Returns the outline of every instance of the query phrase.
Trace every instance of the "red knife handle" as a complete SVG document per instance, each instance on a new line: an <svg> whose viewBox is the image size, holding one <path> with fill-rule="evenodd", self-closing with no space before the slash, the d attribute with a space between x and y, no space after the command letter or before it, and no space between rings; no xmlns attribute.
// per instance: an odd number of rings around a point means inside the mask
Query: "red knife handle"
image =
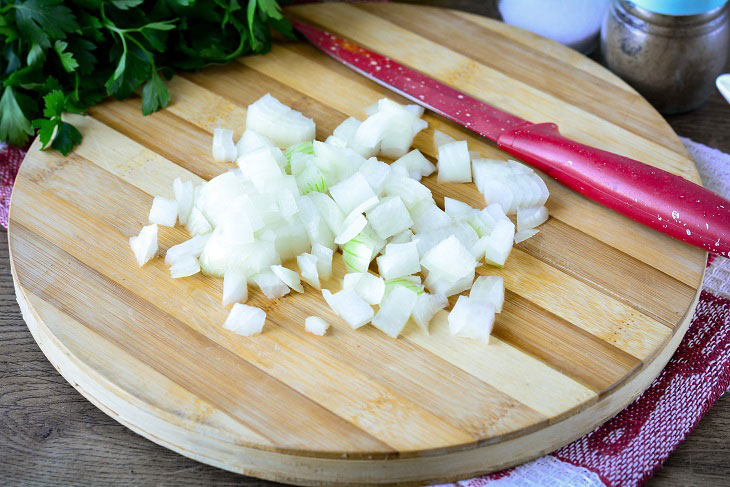
<svg viewBox="0 0 730 487"><path fill-rule="evenodd" d="M516 156L589 199L665 234L709 251L726 256L730 253L730 202L700 186L673 174L632 159L575 142L562 136L554 123L542 123L519 128L499 137L498 146L503 150Z"/></svg>

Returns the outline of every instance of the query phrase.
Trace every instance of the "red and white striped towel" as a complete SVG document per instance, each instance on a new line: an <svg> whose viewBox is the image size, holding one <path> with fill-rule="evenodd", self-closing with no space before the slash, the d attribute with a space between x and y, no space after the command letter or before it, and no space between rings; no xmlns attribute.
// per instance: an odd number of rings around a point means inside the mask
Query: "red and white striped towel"
<svg viewBox="0 0 730 487"><path fill-rule="evenodd" d="M689 329L674 356L660 375L644 393L618 415L582 438L548 455L523 465L494 474L452 484L464 487L551 487L600 486L625 487L641 485L661 466L668 456L688 435L711 406L730 387L730 259L711 256L698 306ZM730 197L730 156L686 139L682 139L695 161L705 186L727 198ZM8 208L12 185L25 152L14 147L0 146L0 223L7 228Z"/></svg>

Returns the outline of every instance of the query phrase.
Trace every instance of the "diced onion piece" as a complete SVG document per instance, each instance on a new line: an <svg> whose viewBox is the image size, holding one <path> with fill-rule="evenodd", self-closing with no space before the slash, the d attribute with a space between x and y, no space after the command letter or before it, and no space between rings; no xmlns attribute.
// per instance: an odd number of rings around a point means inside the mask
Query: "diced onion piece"
<svg viewBox="0 0 730 487"><path fill-rule="evenodd" d="M429 325L436 313L448 305L448 301L445 295L432 294L427 293L420 294L412 311L412 317L415 323L427 334L429 334Z"/></svg>
<svg viewBox="0 0 730 487"><path fill-rule="evenodd" d="M277 193L277 201L279 208L280 215L287 220L291 219L299 210L297 203L297 198L299 195L299 191L295 194L289 191L281 191Z"/></svg>
<svg viewBox="0 0 730 487"><path fill-rule="evenodd" d="M391 175L384 185L384 193L389 196L398 196L409 210L425 199L432 199L432 193L428 188L419 182L409 177L405 169L399 166L391 166ZM404 171L398 176L398 170Z"/></svg>
<svg viewBox="0 0 730 487"><path fill-rule="evenodd" d="M481 300L474 300L465 296L459 296L456 304L449 314L448 318L450 333L455 336L474 339L487 344L493 327L495 315L494 307L490 304Z"/></svg>
<svg viewBox="0 0 730 487"><path fill-rule="evenodd" d="M416 205L410 210L410 214L413 221L413 229L416 234L428 231L450 225L453 222L449 215L442 210L430 199L425 199Z"/></svg>
<svg viewBox="0 0 730 487"><path fill-rule="evenodd" d="M254 242L254 232L248 219L247 214L243 211L238 211L234 203L232 203L232 207L223 219L219 221L217 229L221 234L221 238L226 246L232 246L240 244L245 244Z"/></svg>
<svg viewBox="0 0 730 487"><path fill-rule="evenodd" d="M407 229L402 232L393 236L388 239L388 243L397 244L407 243L412 241L414 234L410 229Z"/></svg>
<svg viewBox="0 0 730 487"><path fill-rule="evenodd" d="M459 279L472 273L476 267L477 263L469 249L465 247L453 234L442 241L426 253L421 261L421 265L429 271L445 275L453 279Z"/></svg>
<svg viewBox="0 0 730 487"><path fill-rule="evenodd" d="M419 295L424 293L424 285L420 281L420 277L416 275L408 275L410 276L405 276L385 281L385 294L388 294L393 291L396 287L401 286L405 287L409 289Z"/></svg>
<svg viewBox="0 0 730 487"><path fill-rule="evenodd" d="M247 277L245 273L237 269L230 269L225 271L223 285L222 304L225 306L235 303L245 303L248 298Z"/></svg>
<svg viewBox="0 0 730 487"><path fill-rule="evenodd" d="M307 195L317 208L320 214L334 235L339 235L343 230L345 215L339 207L331 197L325 194L317 192L312 192Z"/></svg>
<svg viewBox="0 0 730 487"><path fill-rule="evenodd" d="M317 141L313 141L313 146L315 154L315 162L320 170L322 171L330 185L338 182L352 175L366 160L351 148L343 148Z"/></svg>
<svg viewBox="0 0 730 487"><path fill-rule="evenodd" d="M270 299L281 297L289 293L290 288L283 282L281 278L270 269L268 269L253 276L253 280L266 297Z"/></svg>
<svg viewBox="0 0 730 487"><path fill-rule="evenodd" d="M463 222L459 222L454 224L450 227L452 232L465 248L470 249L478 242L479 238L478 234L474 230L468 223Z"/></svg>
<svg viewBox="0 0 730 487"><path fill-rule="evenodd" d="M366 272L360 273L349 273L344 276L343 285L343 289L352 289L370 305L376 305L381 302L385 292L385 283L382 277L376 276Z"/></svg>
<svg viewBox="0 0 730 487"><path fill-rule="evenodd" d="M284 156L279 149L275 147L264 147L242 155L236 161L245 177L255 186L258 191L263 192L267 190L271 181L277 179L284 174L278 160Z"/></svg>
<svg viewBox="0 0 730 487"><path fill-rule="evenodd" d="M295 152L290 155L289 173L294 176L298 176L305 170L309 167L316 167L315 157L313 155L300 152Z"/></svg>
<svg viewBox="0 0 730 487"><path fill-rule="evenodd" d="M225 271L232 269L237 269L243 272L248 276L252 276L263 271L268 270L271 265L281 264L281 260L276 248L275 242L261 239L249 244L235 246L230 248L225 257Z"/></svg>
<svg viewBox="0 0 730 487"><path fill-rule="evenodd" d="M313 120L290 108L269 94L268 93L248 107L246 119L246 129L252 129L271 140L273 144L282 149L297 143L315 139L315 124Z"/></svg>
<svg viewBox="0 0 730 487"><path fill-rule="evenodd" d="M271 269L288 287L300 293L304 292L303 286L301 284L299 274L296 272L280 265L272 265Z"/></svg>
<svg viewBox="0 0 730 487"><path fill-rule="evenodd" d="M514 235L514 225L511 221L499 220L496 224L495 228L489 236L489 241L485 251L485 259L486 263L499 267L503 267L505 262L511 251L513 245Z"/></svg>
<svg viewBox="0 0 730 487"><path fill-rule="evenodd" d="M140 268L151 259L155 254L157 252L158 246L157 240L158 230L157 224L152 224L143 227L138 236L132 237L129 239L129 243Z"/></svg>
<svg viewBox="0 0 730 487"><path fill-rule="evenodd" d="M503 276L479 276L473 284L469 296L471 300L481 300L485 301L493 306L497 313L501 312L505 297L505 289Z"/></svg>
<svg viewBox="0 0 730 487"><path fill-rule="evenodd" d="M330 279L332 275L333 250L319 243L314 243L312 249L312 253L317 259L316 265L319 278L323 281L326 281Z"/></svg>
<svg viewBox="0 0 730 487"><path fill-rule="evenodd" d="M402 286L398 286L385 296L380 304L380 308L378 312L372 319L372 324L377 328L393 338L397 338L405 326L415 306L419 296L413 291Z"/></svg>
<svg viewBox="0 0 730 487"><path fill-rule="evenodd" d="M387 164L373 157L371 157L362 164L358 170L359 173L363 175L371 188L377 195L381 195L386 181L391 172L391 167Z"/></svg>
<svg viewBox="0 0 730 487"><path fill-rule="evenodd" d="M191 235L203 235L208 233L212 231L212 227L206 218L198 208L193 207L186 225L186 228Z"/></svg>
<svg viewBox="0 0 730 487"><path fill-rule="evenodd" d="M178 206L175 200L157 196L158 197L154 197L152 205L149 214L149 222L155 224L171 227L173 227L177 221L178 211Z"/></svg>
<svg viewBox="0 0 730 487"><path fill-rule="evenodd" d="M520 230L516 232L514 236L514 240L515 244L517 244L530 238L536 235L540 231L536 229L527 229L525 230Z"/></svg>
<svg viewBox="0 0 730 487"><path fill-rule="evenodd" d="M384 239L397 234L411 227L413 222L408 211L400 197L395 196L383 199L377 206L367 212L367 218L369 223L380 238Z"/></svg>
<svg viewBox="0 0 730 487"><path fill-rule="evenodd" d="M366 211L377 204L378 198L369 185L366 178L361 173L357 172L329 188L330 195L345 214L349 214L357 209L359 214Z"/></svg>
<svg viewBox="0 0 730 487"><path fill-rule="evenodd" d="M481 261L484 257L486 252L487 247L489 244L489 237L485 235L485 236L480 237L478 241L473 245L472 245L470 249L472 254L477 261Z"/></svg>
<svg viewBox="0 0 730 487"><path fill-rule="evenodd" d="M190 181L182 182L180 178L176 178L173 182L173 188L178 210L178 220L181 225L185 225L189 218L193 206L194 192L193 183Z"/></svg>
<svg viewBox="0 0 730 487"><path fill-rule="evenodd" d="M384 254L377 258L377 262L380 275L385 279L389 280L408 275L418 273L420 269L419 255L416 243L411 242L402 244L390 244L386 245Z"/></svg>
<svg viewBox="0 0 730 487"><path fill-rule="evenodd" d="M360 125L355 133L354 140L368 147L374 147L384 141L389 157L400 157L411 144L414 135L412 126L417 117L410 111L394 101L385 98L378 101L377 110L373 113Z"/></svg>
<svg viewBox="0 0 730 487"><path fill-rule="evenodd" d="M438 182L472 182L471 164L466 141L458 141L442 145L438 147Z"/></svg>
<svg viewBox="0 0 730 487"><path fill-rule="evenodd" d="M272 231L274 237L273 241L275 245L276 252L282 261L293 259L298 255L310 249L311 245L305 226L300 220L292 220L276 227Z"/></svg>
<svg viewBox="0 0 730 487"><path fill-rule="evenodd" d="M394 165L403 166L409 173L418 173L420 180L420 176L430 176L436 169L435 165L428 160L418 149L415 149L393 162Z"/></svg>
<svg viewBox="0 0 730 487"><path fill-rule="evenodd" d="M453 220L465 219L472 215L474 210L471 206L466 203L457 200L449 197L444 197L444 207L445 213L449 215Z"/></svg>
<svg viewBox="0 0 730 487"><path fill-rule="evenodd" d="M229 171L215 177L200 187L201 188L195 199L195 205L210 223L214 227L218 225L219 221L226 213L230 207L230 202L236 197L245 195L251 191L251 184L246 182L244 179L234 173Z"/></svg>
<svg viewBox="0 0 730 487"><path fill-rule="evenodd" d="M495 225L497 221L502 220L512 222L509 218L501 205L497 203L492 203L483 210L487 214L491 216L495 220Z"/></svg>
<svg viewBox="0 0 730 487"><path fill-rule="evenodd" d="M218 162L232 162L236 160L238 152L233 141L233 131L228 129L219 128L215 128L213 136L212 151L213 159Z"/></svg>
<svg viewBox="0 0 730 487"><path fill-rule="evenodd" d="M483 237L490 234L496 224L496 218L485 209L479 210L473 209L466 219L467 224L469 224L476 233L479 238Z"/></svg>
<svg viewBox="0 0 730 487"><path fill-rule="evenodd" d="M435 149L443 145L457 141L452 137L439 130L434 130L433 137L433 142Z"/></svg>
<svg viewBox="0 0 730 487"><path fill-rule="evenodd" d="M261 148L269 147L273 147L272 142L266 137L251 129L246 129L236 145L238 156L251 152Z"/></svg>
<svg viewBox="0 0 730 487"><path fill-rule="evenodd" d="M334 294L323 288L322 293L326 301L333 311L342 318L354 329L356 329L368 323L372 318L374 314L373 308L353 290L349 289L344 289Z"/></svg>
<svg viewBox="0 0 730 487"><path fill-rule="evenodd" d="M384 136L380 143L380 147L379 154L383 156L395 159L399 158L405 155L412 145L415 133L414 132L413 124L408 125L404 125Z"/></svg>
<svg viewBox="0 0 730 487"><path fill-rule="evenodd" d="M370 263L374 257L374 252L372 244L369 240L359 235L344 244L342 251L345 265L348 272L366 272Z"/></svg>
<svg viewBox="0 0 730 487"><path fill-rule="evenodd" d="M518 231L532 229L544 223L549 217L547 208L544 206L538 206L540 207L521 208L517 210L517 227Z"/></svg>
<svg viewBox="0 0 730 487"><path fill-rule="evenodd" d="M363 157L372 157L378 152L379 148L377 145L375 147L369 148L358 142L355 136L356 133L361 124L361 122L353 117L350 117L343 121L333 132L333 136L340 140L345 141L346 145L351 148Z"/></svg>
<svg viewBox="0 0 730 487"><path fill-rule="evenodd" d="M302 154L313 155L314 151L312 141L306 141L298 143L289 146L284 152L284 156L286 157L287 163L286 167L289 168L291 164L292 156L297 153Z"/></svg>
<svg viewBox="0 0 730 487"><path fill-rule="evenodd" d="M336 127L333 132L333 136L348 143L356 132L361 123L360 121L353 117L349 117Z"/></svg>
<svg viewBox="0 0 730 487"><path fill-rule="evenodd" d="M201 271L198 259L191 255L187 255L170 267L170 272L171 278L179 278L191 276Z"/></svg>
<svg viewBox="0 0 730 487"><path fill-rule="evenodd" d="M303 280L316 289L321 289L321 285L317 268L317 257L314 255L307 252L297 256L297 264L300 270L301 279Z"/></svg>
<svg viewBox="0 0 730 487"><path fill-rule="evenodd" d="M211 234L195 236L188 240L182 243L169 248L166 253L165 258L165 262L169 265L173 265L187 257L199 257L203 250Z"/></svg>
<svg viewBox="0 0 730 487"><path fill-rule="evenodd" d="M347 218L344 223L344 227L341 233L335 237L335 243L339 245L343 245L354 238L364 229L368 222L364 216L359 213L355 213Z"/></svg>
<svg viewBox="0 0 730 487"><path fill-rule="evenodd" d="M415 117L422 117L425 111L424 107L414 104L410 104L408 105L404 105L403 108L409 112Z"/></svg>
<svg viewBox="0 0 730 487"><path fill-rule="evenodd" d="M313 334L319 336L324 336L330 325L323 319L319 317L315 316L310 316L305 319L305 331Z"/></svg>
<svg viewBox="0 0 730 487"><path fill-rule="evenodd" d="M227 262L228 248L225 244L223 237L222 228L218 228L212 233L206 243L201 253L199 260L203 274L218 277L222 277L225 271Z"/></svg>
<svg viewBox="0 0 730 487"><path fill-rule="evenodd" d="M304 196L297 199L297 204L299 211L297 215L299 219L304 225L310 241L313 245L318 244L334 249L334 235L327 224L322 217L314 202L309 198Z"/></svg>
<svg viewBox="0 0 730 487"><path fill-rule="evenodd" d="M342 148L346 148L347 147L347 143L345 141L338 138L333 135L329 135L325 140L324 143L327 144L332 145L336 147Z"/></svg>
<svg viewBox="0 0 730 487"><path fill-rule="evenodd" d="M224 328L244 336L249 336L261 333L266 319L266 314L262 309L244 304L235 303L232 308L230 313L224 324Z"/></svg>
<svg viewBox="0 0 730 487"><path fill-rule="evenodd" d="M434 294L442 294L446 296L451 296L464 291L470 288L475 276L475 271L473 270L458 278L455 278L449 274L438 272L429 272L425 280L425 287Z"/></svg>
<svg viewBox="0 0 730 487"><path fill-rule="evenodd" d="M454 234L452 226L447 226L419 233L413 237L412 241L416 243L419 251L419 255L422 257L430 250L446 238Z"/></svg>

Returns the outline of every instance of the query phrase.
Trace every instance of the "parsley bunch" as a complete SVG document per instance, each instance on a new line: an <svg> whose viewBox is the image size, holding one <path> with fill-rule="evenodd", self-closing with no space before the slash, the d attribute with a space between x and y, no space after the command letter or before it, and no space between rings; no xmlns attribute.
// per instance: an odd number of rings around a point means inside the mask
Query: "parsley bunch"
<svg viewBox="0 0 730 487"><path fill-rule="evenodd" d="M2 83L0 101L0 140L23 146L37 129L44 148L49 145L65 154L81 141L81 135L75 127L62 120L62 112L79 113L110 95L120 99L127 97L141 87L142 111L146 115L166 106L170 96L162 77L170 79L175 70L196 70L210 64L223 64L243 55L269 51L271 26L288 36L292 35L291 26L282 15L276 0L0 0L0 79Z"/></svg>

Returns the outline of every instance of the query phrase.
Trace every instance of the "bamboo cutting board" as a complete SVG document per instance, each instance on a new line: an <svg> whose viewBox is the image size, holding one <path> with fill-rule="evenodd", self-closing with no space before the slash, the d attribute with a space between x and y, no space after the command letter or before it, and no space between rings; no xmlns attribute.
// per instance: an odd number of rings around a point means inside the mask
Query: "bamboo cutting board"
<svg viewBox="0 0 730 487"><path fill-rule="evenodd" d="M172 281L161 258L138 269L127 242L145 223L153 195L171 196L172 178L206 181L230 167L210 160L211 131L219 125L242 131L247 105L268 92L315 119L320 140L347 116L365 117L361 110L383 96L399 98L302 43L276 44L270 54L172 79L169 109L143 118L137 100L104 103L85 117L74 117L85 140L69 157L39 150L36 140L19 174L12 199L9 239L17 296L30 330L51 362L82 394L114 418L153 441L198 460L241 473L306 485L415 484L459 479L517 464L552 450L584 434L622 409L655 378L681 340L696 304L706 253L654 232L591 203L549 180L551 217L537 236L515 247L504 269L481 267L479 273L503 275L508 297L489 345L449 336L444 312L439 314L428 337L411 327L396 341L369 326L355 332L330 312L320 294L312 289L271 301L252 289L249 303L266 309L267 323L263 335L243 338L221 328L228 311L220 305L221 281L200 275ZM697 182L699 178L679 139L649 104L616 77L579 54L548 41L488 19L458 12L394 4L318 4L293 8L289 12L376 50L528 120L558 122L565 136L653 164ZM415 145L431 158L436 154L431 140L434 127L464 140L487 157L506 158L492 144L428 113L430 128L418 136ZM472 184L435 184L435 177L426 180L440 204L446 194L480 207L485 203ZM303 332L304 317L314 314L325 317L334 327L322 338ZM186 238L185 230L160 227L160 253ZM336 277L344 271L338 254ZM336 278L327 287L339 289Z"/></svg>

